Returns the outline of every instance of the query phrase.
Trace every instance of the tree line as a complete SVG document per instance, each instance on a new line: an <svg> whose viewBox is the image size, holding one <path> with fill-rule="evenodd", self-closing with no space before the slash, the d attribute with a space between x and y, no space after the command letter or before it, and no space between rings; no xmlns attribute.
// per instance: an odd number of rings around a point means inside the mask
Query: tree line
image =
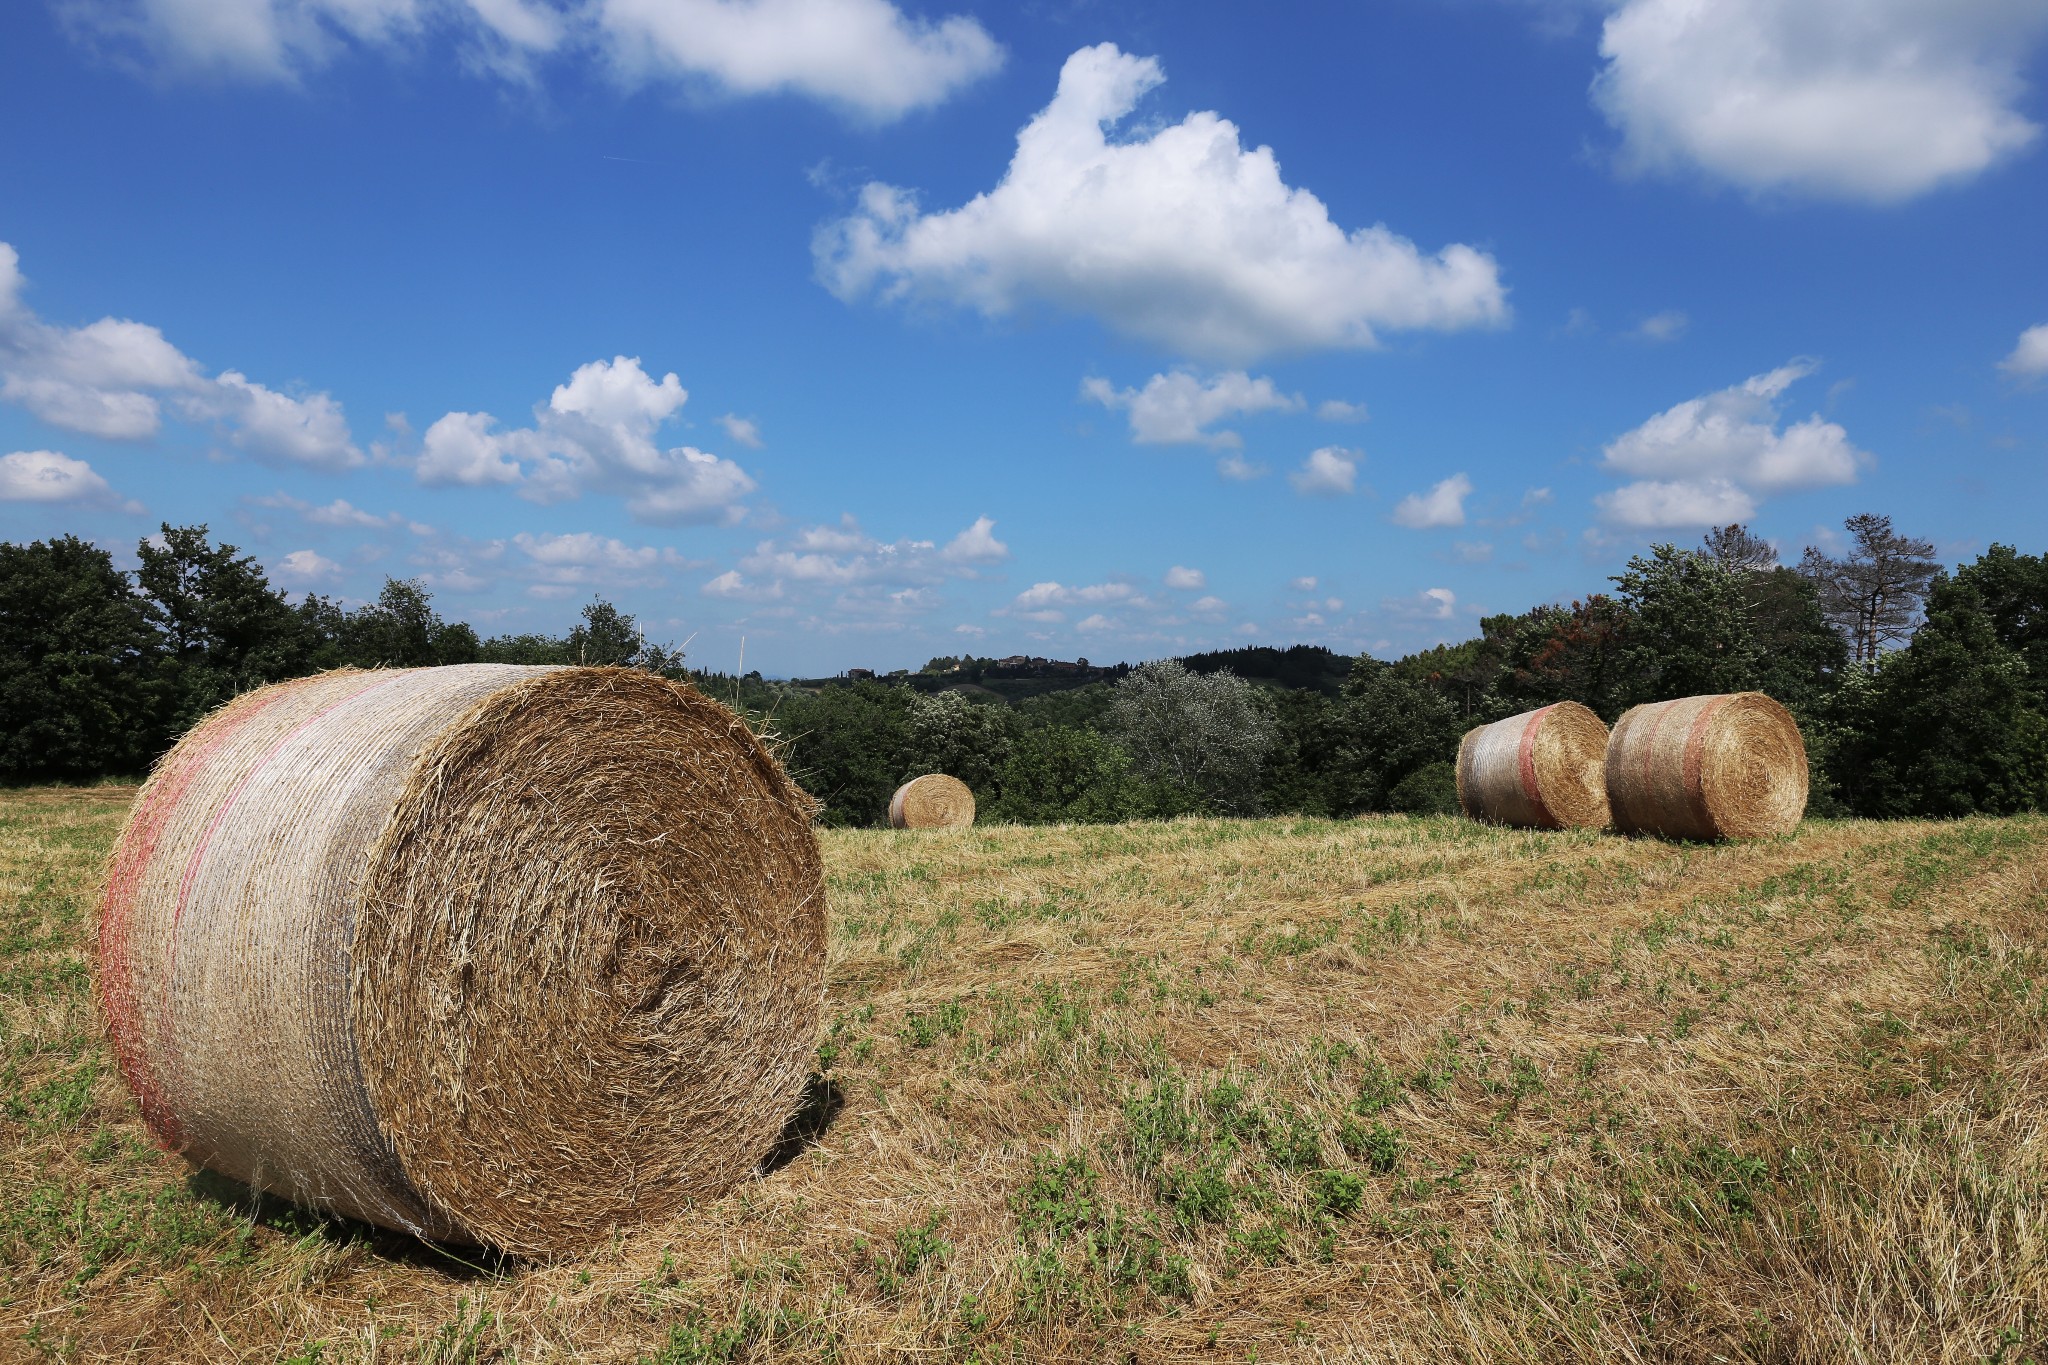
<svg viewBox="0 0 2048 1365"><path fill-rule="evenodd" d="M633 619L598 599L567 636L484 636L440 617L419 582L390 579L376 601L349 611L318 595L291 605L235 547L212 543L204 527L168 528L138 548L139 569L124 574L105 551L70 537L0 548L0 780L81 780L138 773L204 712L248 687L333 666L399 666L480 661L625 664L689 679L751 715L833 825L877 824L896 785L923 772L948 771L975 788L984 818L1018 821L1108 821L1184 814L1431 812L1455 809L1453 756L1470 726L1569 698L1613 721L1635 703L1697 693L1760 690L1780 700L1799 718L1813 768L1813 813L1891 816L2016 812L2048 805L2048 560L2000 545L1950 572L1930 545L1872 513L1850 518L1839 558L1812 549L1794 566L1742 526L1719 527L1696 546L1656 545L1611 578L1611 592L1482 619L1478 636L1388 662L1361 654L1335 689L1321 671L1260 686L1203 656L1104 671L1086 685L1007 700L931 664L918 676L812 686L690 672L674 648L646 642Z"/></svg>

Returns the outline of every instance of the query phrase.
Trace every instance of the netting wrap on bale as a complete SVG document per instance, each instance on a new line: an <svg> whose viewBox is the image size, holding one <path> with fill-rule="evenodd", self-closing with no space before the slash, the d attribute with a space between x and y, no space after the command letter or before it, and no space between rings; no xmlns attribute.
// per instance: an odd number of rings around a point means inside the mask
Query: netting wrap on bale
<svg viewBox="0 0 2048 1365"><path fill-rule="evenodd" d="M893 795L887 812L891 827L916 829L937 828L961 828L973 825L977 806L972 790L963 782L944 774L927 774L905 783Z"/></svg>
<svg viewBox="0 0 2048 1365"><path fill-rule="evenodd" d="M752 1171L795 1109L807 1074L823 1000L824 896L810 803L738 717L690 688L633 670L476 666L325 674L246 694L197 726L157 765L111 857L100 926L99 991L115 1057L156 1139L204 1166L306 1204L426 1236L536 1253L572 1250L725 1189Z"/></svg>
<svg viewBox="0 0 2048 1365"><path fill-rule="evenodd" d="M1802 818L1808 795L1808 764L1799 725L1784 707L1764 694L1751 692L1688 697L1631 708L1616 722L1609 743L1604 774L1616 828L1624 831L1694 839L1754 838L1791 832Z"/></svg>
<svg viewBox="0 0 2048 1365"><path fill-rule="evenodd" d="M1610 819L1603 770L1609 731L1596 714L1579 703L1565 701L1469 730L1461 742L1455 774L1460 805L1468 816L1485 822L1532 828L1604 827Z"/></svg>

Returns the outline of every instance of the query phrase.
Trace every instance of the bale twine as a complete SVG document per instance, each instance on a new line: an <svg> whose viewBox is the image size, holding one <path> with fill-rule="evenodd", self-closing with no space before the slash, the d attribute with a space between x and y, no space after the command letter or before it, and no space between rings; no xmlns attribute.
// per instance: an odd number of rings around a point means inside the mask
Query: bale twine
<svg viewBox="0 0 2048 1365"><path fill-rule="evenodd" d="M823 1000L824 894L809 802L737 716L690 688L630 669L472 666L324 674L251 692L208 717L163 758L137 800L110 862L100 930L99 994L118 1065L159 1143L262 1191L423 1236L544 1254L589 1247L616 1226L658 1218L749 1175L794 1111L809 1067Z"/></svg>
<svg viewBox="0 0 2048 1365"><path fill-rule="evenodd" d="M1691 839L1751 838L1788 833L1801 821L1808 794L1808 766L1797 722L1784 707L1764 694L1750 692L1690 697L1634 707L1616 722L1606 754L1605 781L1617 829Z"/></svg>
<svg viewBox="0 0 2048 1365"><path fill-rule="evenodd" d="M939 828L964 828L973 824L977 810L972 789L958 779L942 774L929 774L918 777L903 785L894 793L889 806L888 816L891 827L916 829Z"/></svg>
<svg viewBox="0 0 2048 1365"><path fill-rule="evenodd" d="M1608 729L1593 711L1575 702L1564 701L1469 730L1461 742L1456 770L1457 792L1461 807L1470 818L1493 823L1532 828L1603 827L1609 822L1609 804L1602 770L1608 742Z"/></svg>

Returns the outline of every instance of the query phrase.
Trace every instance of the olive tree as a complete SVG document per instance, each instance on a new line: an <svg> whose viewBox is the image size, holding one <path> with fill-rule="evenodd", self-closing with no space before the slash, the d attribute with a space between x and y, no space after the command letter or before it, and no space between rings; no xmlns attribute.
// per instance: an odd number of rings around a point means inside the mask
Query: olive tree
<svg viewBox="0 0 2048 1365"><path fill-rule="evenodd" d="M1237 814L1253 813L1258 807L1263 771L1274 740L1274 724L1251 684L1227 670L1204 674L1192 672L1176 659L1143 664L1118 682L1108 718L1142 778L1180 795L1189 809Z"/></svg>

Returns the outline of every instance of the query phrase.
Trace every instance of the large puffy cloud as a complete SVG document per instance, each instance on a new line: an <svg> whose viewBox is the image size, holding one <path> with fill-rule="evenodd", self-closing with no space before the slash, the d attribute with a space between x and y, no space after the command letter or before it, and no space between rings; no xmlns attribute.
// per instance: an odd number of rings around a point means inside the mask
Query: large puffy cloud
<svg viewBox="0 0 2048 1365"><path fill-rule="evenodd" d="M141 512L140 504L125 500L86 461L75 459L51 450L17 451L0 457L0 501L51 503L73 503L117 507L124 511Z"/></svg>
<svg viewBox="0 0 2048 1365"><path fill-rule="evenodd" d="M627 86L661 82L733 96L784 93L818 99L868 121L885 121L936 103L1001 66L1003 50L973 18L912 19L887 0L603 0L567 5L528 0L113 0L69 0L62 11L80 36L164 72L291 83L352 49L408 55L431 29L454 35L466 66L519 83L532 81L536 61L569 48L595 55Z"/></svg>
<svg viewBox="0 0 2048 1365"><path fill-rule="evenodd" d="M1381 224L1344 232L1312 192L1285 184L1271 148L1244 149L1236 125L1212 112L1198 112L1142 138L1118 142L1106 136L1164 76L1158 61L1102 44L1070 55L1051 103L1020 132L1014 158L998 186L954 210L925 214L912 192L879 182L864 187L856 213L818 230L813 251L820 281L847 302L873 291L888 299L943 301L1001 317L1036 301L1097 316L1117 330L1193 356L1240 361L1274 351L1374 345L1381 330L1483 326L1504 323L1508 310L1495 262L1473 247L1452 244L1431 257Z"/></svg>
<svg viewBox="0 0 2048 1365"><path fill-rule="evenodd" d="M323 392L297 397L271 389L232 369L211 378L151 325L109 317L73 329L43 322L21 299L24 282L16 250L0 241L0 400L14 402L53 426L108 440L140 441L154 436L161 428L165 403L186 420L214 426L232 445L264 461L338 471L365 463L365 455L354 445L341 405Z"/></svg>
<svg viewBox="0 0 2048 1365"><path fill-rule="evenodd" d="M2029 381L2048 376L2048 323L2026 329L2021 335L2013 351L2000 364L2000 368L2015 379Z"/></svg>
<svg viewBox="0 0 2048 1365"><path fill-rule="evenodd" d="M1638 476L1638 481L1596 500L1609 520L1632 527L1688 527L1740 520L1754 513L1758 495L1791 489L1852 483L1870 457L1851 443L1844 428L1815 414L1788 426L1780 426L1780 398L1792 384L1814 372L1813 362L1796 361L1726 389L1675 405L1605 446L1603 461L1610 472Z"/></svg>
<svg viewBox="0 0 2048 1365"><path fill-rule="evenodd" d="M675 373L657 380L645 372L636 356L583 364L536 409L534 426L500 431L495 418L485 413L449 412L425 431L415 476L427 485L513 486L529 500L553 504L596 491L621 494L635 518L653 523L735 522L743 513L742 501L757 485L739 465L689 446L663 449L654 438L689 398Z"/></svg>
<svg viewBox="0 0 2048 1365"><path fill-rule="evenodd" d="M1625 0L1606 20L1600 48L1607 63L1593 86L1596 103L1622 136L1621 165L1634 171L1691 168L1747 190L1788 192L1881 203L1898 201L1973 176L2031 144L2040 130L2017 110L2030 45L2048 26L2048 9L2034 0Z"/></svg>
<svg viewBox="0 0 2048 1365"><path fill-rule="evenodd" d="M1241 448L1242 438L1233 430L1210 430L1211 425L1231 417L1269 411L1294 411L1303 407L1303 399L1280 392L1269 377L1254 378L1241 370L1223 372L1205 381L1187 369L1154 375L1142 389L1115 389L1108 381L1093 377L1083 380L1081 395L1112 409L1126 409L1133 441L1143 444L1201 444L1220 449Z"/></svg>

